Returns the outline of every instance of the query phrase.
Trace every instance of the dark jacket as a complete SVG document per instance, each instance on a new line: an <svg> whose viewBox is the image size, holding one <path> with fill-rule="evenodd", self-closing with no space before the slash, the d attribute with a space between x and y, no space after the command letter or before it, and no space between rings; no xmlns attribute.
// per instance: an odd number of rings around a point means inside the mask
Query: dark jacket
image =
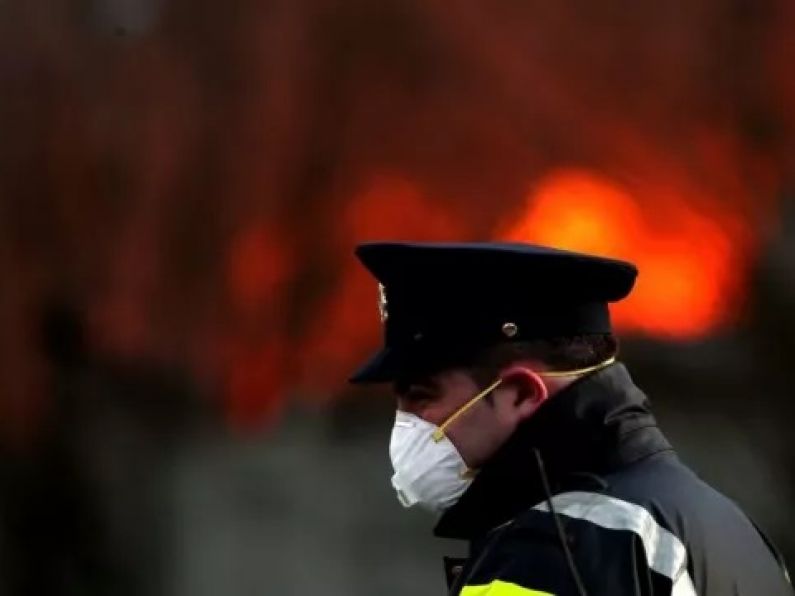
<svg viewBox="0 0 795 596"><path fill-rule="evenodd" d="M435 530L437 536L470 540L470 558L449 576L451 595L480 596L580 595L599 596L651 595L702 596L791 596L793 592L781 561L766 538L734 503L702 481L680 461L655 423L646 397L633 383L623 364L615 364L572 384L539 409L480 472L458 503L443 514ZM550 495L544 491L542 469L549 481ZM550 500L556 515L550 515ZM568 549L562 547L564 535Z"/></svg>

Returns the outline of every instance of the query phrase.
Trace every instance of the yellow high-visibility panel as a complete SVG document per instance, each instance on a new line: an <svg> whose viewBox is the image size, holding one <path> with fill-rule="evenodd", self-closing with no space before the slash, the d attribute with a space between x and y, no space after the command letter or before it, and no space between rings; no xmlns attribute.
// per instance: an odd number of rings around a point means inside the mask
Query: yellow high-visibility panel
<svg viewBox="0 0 795 596"><path fill-rule="evenodd" d="M496 580L488 584L476 586L465 586L459 596L554 596L553 594L546 592L534 590L511 583L498 580Z"/></svg>

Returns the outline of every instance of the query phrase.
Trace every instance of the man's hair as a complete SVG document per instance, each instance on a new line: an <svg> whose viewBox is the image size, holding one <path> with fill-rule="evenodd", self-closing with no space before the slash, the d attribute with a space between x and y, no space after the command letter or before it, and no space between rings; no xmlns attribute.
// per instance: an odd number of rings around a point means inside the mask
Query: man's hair
<svg viewBox="0 0 795 596"><path fill-rule="evenodd" d="M571 371L597 365L616 355L618 350L618 341L614 335L607 333L555 337L551 338L519 342L511 342L496 344L473 353L469 351L448 353L444 355L435 354L433 359L403 371L394 381L395 392L403 394L413 382L448 368L461 368L466 369L480 387L484 388L494 381L501 371L512 364L529 360L541 363L546 369L556 371Z"/></svg>
<svg viewBox="0 0 795 596"><path fill-rule="evenodd" d="M520 342L501 343L484 349L472 359L466 368L481 387L485 387L496 379L502 369L512 364L528 360L540 362L550 371L571 371L597 365L616 355L618 351L618 340L612 333L556 337L552 338Z"/></svg>

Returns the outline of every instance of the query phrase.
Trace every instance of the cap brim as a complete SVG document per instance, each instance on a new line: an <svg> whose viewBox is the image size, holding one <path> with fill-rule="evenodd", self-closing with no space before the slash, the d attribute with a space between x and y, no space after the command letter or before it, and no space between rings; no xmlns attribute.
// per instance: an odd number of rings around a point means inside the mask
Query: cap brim
<svg viewBox="0 0 795 596"><path fill-rule="evenodd" d="M377 383L393 381L395 378L399 369L399 361L394 350L385 347L374 355L349 378L349 382L353 384Z"/></svg>
<svg viewBox="0 0 795 596"><path fill-rule="evenodd" d="M426 346L408 350L391 347L385 347L376 353L349 378L349 382L355 384L392 382L402 377L413 376L424 376L449 367L459 366L468 361L471 356L471 349L460 345L455 347L447 346Z"/></svg>

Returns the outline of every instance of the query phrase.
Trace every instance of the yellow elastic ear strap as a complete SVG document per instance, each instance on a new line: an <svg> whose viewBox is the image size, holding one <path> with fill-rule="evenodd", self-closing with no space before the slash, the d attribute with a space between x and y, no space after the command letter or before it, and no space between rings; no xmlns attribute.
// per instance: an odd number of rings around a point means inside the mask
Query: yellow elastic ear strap
<svg viewBox="0 0 795 596"><path fill-rule="evenodd" d="M504 381L500 378L474 397L455 412L441 425L433 432L432 437L435 442L439 442L445 437L444 430L453 422L477 403L481 399L487 395L496 388Z"/></svg>
<svg viewBox="0 0 795 596"><path fill-rule="evenodd" d="M437 443L445 438L445 429L462 415L475 405L476 403L495 389L504 381L501 377L475 396L455 412L433 432L432 439ZM541 377L554 378L585 374L599 370L613 364L616 360L616 355L594 366L568 371L545 371L536 373Z"/></svg>
<svg viewBox="0 0 795 596"><path fill-rule="evenodd" d="M612 356L612 357L596 365L581 369L566 371L546 371L538 372L537 374L542 377L554 378L570 376L584 374L596 371L606 367L612 364L616 361L616 356Z"/></svg>

